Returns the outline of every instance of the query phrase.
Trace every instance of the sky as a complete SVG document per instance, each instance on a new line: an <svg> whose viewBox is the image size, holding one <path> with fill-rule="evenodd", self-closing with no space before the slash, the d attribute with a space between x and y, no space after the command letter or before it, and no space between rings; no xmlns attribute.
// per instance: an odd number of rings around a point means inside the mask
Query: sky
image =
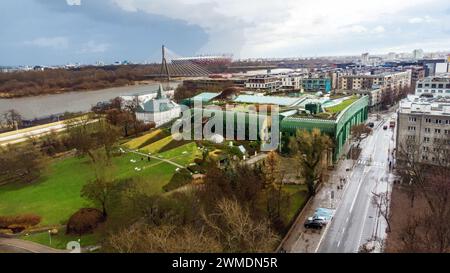
<svg viewBox="0 0 450 273"><path fill-rule="evenodd" d="M74 63L90 64L100 61L107 63L126 60L134 62L157 61L161 58L161 45L165 44L177 56L230 53L236 58L305 57L340 55L358 55L364 52L379 54L391 52L408 52L421 47L425 52L445 50L450 50L450 0L291 0L99 0L1 0L0 5L0 65L52 65Z"/></svg>

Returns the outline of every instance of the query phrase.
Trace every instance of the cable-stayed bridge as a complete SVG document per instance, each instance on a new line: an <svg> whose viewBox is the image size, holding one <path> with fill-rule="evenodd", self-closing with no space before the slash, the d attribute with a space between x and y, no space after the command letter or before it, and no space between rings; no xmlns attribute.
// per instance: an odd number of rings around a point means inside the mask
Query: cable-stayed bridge
<svg viewBox="0 0 450 273"><path fill-rule="evenodd" d="M231 55L204 56L194 57L184 57L180 56L169 49L163 45L162 48L162 57L160 73L158 74L151 74L147 77L165 79L167 79L169 82L171 77L206 77L213 73L209 71L205 66L209 65L214 63L223 64L231 63L232 57Z"/></svg>

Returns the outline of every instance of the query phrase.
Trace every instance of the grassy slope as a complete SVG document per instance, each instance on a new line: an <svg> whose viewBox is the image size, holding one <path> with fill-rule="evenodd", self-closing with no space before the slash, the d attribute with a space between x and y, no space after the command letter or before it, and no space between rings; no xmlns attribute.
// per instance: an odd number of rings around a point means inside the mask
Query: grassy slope
<svg viewBox="0 0 450 273"><path fill-rule="evenodd" d="M290 207L289 209L284 216L285 217L285 221L288 222L292 220L295 216L300 208L303 207L304 204L307 200L307 189L306 185L284 185L284 190L290 194Z"/></svg>
<svg viewBox="0 0 450 273"><path fill-rule="evenodd" d="M150 133L149 133L137 138L132 139L132 140L125 143L124 145L128 148L132 149L136 149L141 148L144 144L157 136L162 133L162 130L158 129L154 131Z"/></svg>
<svg viewBox="0 0 450 273"><path fill-rule="evenodd" d="M160 154L163 158L172 160L172 161L184 166L186 166L194 161L195 158L201 156L201 152L197 149L197 146L195 142L190 143L173 149L166 152ZM188 152L184 155L183 152Z"/></svg>
<svg viewBox="0 0 450 273"><path fill-rule="evenodd" d="M166 137L142 148L141 150L145 152L152 153L156 153L172 141L174 141L173 140L172 136L167 136L169 137Z"/></svg>
<svg viewBox="0 0 450 273"><path fill-rule="evenodd" d="M87 181L93 177L92 171L86 158L68 158L53 163L47 175L43 176L39 181L30 185L21 186L13 185L8 185L0 187L0 215L11 215L29 213L34 213L39 215L43 218L40 225L57 225L65 221L78 209L90 205L88 201L80 197L80 191L82 187ZM176 167L160 161L153 160L149 163L146 159L141 161L139 156L132 154L127 154L114 159L116 166L115 172L118 174L118 178L141 177L147 177L149 191L156 192L163 192L162 187L169 182L174 173ZM135 172L134 167L142 168L142 172ZM131 159L137 160L137 163L130 163Z"/></svg>

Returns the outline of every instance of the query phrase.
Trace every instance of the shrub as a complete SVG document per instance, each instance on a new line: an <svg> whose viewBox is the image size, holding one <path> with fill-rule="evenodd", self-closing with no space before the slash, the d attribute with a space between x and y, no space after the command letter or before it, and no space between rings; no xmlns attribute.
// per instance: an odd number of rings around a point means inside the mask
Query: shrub
<svg viewBox="0 0 450 273"><path fill-rule="evenodd" d="M168 192L174 190L190 183L192 179L189 171L185 169L183 169L178 172L176 172L168 184L166 184L163 188L164 191Z"/></svg>
<svg viewBox="0 0 450 273"><path fill-rule="evenodd" d="M97 226L105 220L101 211L97 209L93 208L82 208L72 215L69 219L66 230L66 234L82 235L94 231Z"/></svg>
<svg viewBox="0 0 450 273"><path fill-rule="evenodd" d="M7 216L0 216L0 229L8 229L12 231L14 232L12 233L18 233L28 228L38 225L41 221L41 217L37 215L31 214L25 214L27 215Z"/></svg>

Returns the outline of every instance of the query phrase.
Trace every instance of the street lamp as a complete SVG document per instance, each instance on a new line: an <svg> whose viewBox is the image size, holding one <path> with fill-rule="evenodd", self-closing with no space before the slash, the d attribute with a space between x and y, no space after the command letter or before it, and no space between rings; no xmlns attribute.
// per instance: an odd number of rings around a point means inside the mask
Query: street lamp
<svg viewBox="0 0 450 273"><path fill-rule="evenodd" d="M52 240L51 235L51 230L48 230L49 237L49 241L50 245L52 245L52 241L51 238Z"/></svg>

